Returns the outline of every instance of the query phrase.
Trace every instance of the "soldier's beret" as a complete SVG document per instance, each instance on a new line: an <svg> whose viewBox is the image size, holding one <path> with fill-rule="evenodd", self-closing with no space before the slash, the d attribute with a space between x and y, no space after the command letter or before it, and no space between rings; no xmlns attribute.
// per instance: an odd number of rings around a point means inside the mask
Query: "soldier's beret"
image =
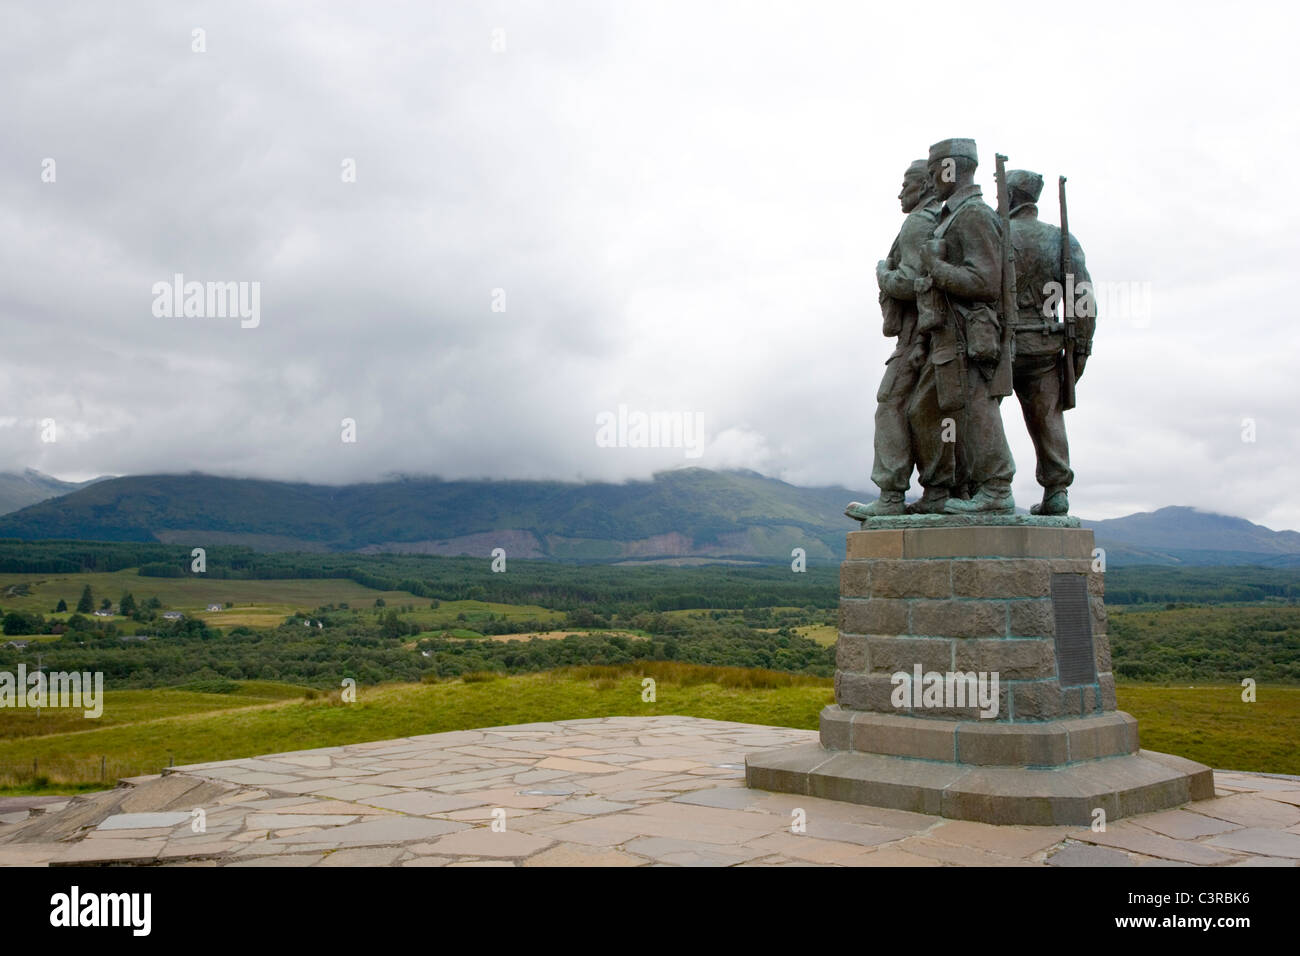
<svg viewBox="0 0 1300 956"><path fill-rule="evenodd" d="M1043 187L1043 178L1040 174L1027 170L1016 169L1007 171L1007 186L1009 193L1018 193L1030 202L1037 202Z"/></svg>
<svg viewBox="0 0 1300 956"><path fill-rule="evenodd" d="M934 144L930 147L928 163L934 163L950 157L959 158L967 158L978 165L978 159L975 141L969 138L951 138Z"/></svg>
<svg viewBox="0 0 1300 956"><path fill-rule="evenodd" d="M910 176L919 175L924 177L928 175L928 164L926 159L917 159L912 162L906 171L905 175Z"/></svg>

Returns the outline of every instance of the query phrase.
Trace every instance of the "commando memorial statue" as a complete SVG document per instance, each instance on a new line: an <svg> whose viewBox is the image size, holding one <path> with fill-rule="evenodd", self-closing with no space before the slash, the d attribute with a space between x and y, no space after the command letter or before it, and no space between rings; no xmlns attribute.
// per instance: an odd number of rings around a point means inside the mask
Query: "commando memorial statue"
<svg viewBox="0 0 1300 956"><path fill-rule="evenodd" d="M1070 234L1061 178L1061 228L1038 220L1039 173L1005 169L1006 156L996 155L997 208L986 204L974 179L979 160L973 139L943 139L905 170L899 199L905 219L877 274L884 335L897 338L877 393L872 479L881 489L876 502L847 506L862 528L848 532L841 570L834 702L820 711L818 739L746 755L747 787L994 824L1085 826L1214 797L1213 772L1205 765L1140 747L1137 720L1118 708L1104 597L1106 560L1091 531L1067 511L1071 472L1064 421L1091 350L1096 311L1082 249ZM1011 485L1015 468L1003 428L1001 399L1016 394L1033 444L1043 497L1030 514L1016 514ZM923 492L910 506L904 498L915 470Z"/></svg>
<svg viewBox="0 0 1300 956"><path fill-rule="evenodd" d="M1062 229L1038 220L1037 204L1043 177L1026 170L1005 170L1002 156L997 161L998 209L989 208L974 180L979 158L974 140L954 137L932 145L927 159L914 161L906 170L899 198L906 218L887 256L876 268L884 335L898 337L877 394L872 479L880 489L879 499L868 505L852 502L845 513L863 522L917 515L1009 516L1016 512L1010 485L1016 468L1004 432L1000 401L1015 392L1037 457L1036 475L1044 498L1032 508L1033 515L1064 516L1069 512L1067 490L1073 480L1063 413L1074 406L1074 387L1090 354L1095 320L1095 304L1081 246L1068 233L1063 176L1060 190ZM910 506L904 501L915 468L923 495Z"/></svg>

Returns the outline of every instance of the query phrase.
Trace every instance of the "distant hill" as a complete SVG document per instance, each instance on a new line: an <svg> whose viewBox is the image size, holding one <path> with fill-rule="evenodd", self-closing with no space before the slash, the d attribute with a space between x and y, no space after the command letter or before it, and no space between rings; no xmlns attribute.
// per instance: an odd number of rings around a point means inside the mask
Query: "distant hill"
<svg viewBox="0 0 1300 956"><path fill-rule="evenodd" d="M347 551L485 555L500 545L513 557L620 560L715 558L789 562L792 548L803 547L811 561L839 560L845 535L854 526L841 512L850 499L870 497L841 488L801 488L753 472L686 469L657 474L652 480L622 484L414 479L360 485L330 486L214 477L200 474L140 476L108 480L0 518L0 538L189 542L200 536L215 543L241 544L264 550Z"/></svg>
<svg viewBox="0 0 1300 956"><path fill-rule="evenodd" d="M1147 513L1140 513L1114 519L1084 522L1086 526L1093 528L1098 545L1107 549L1109 561L1117 560L1122 564L1157 564L1198 566L1252 564L1279 567L1300 567L1300 533L1288 530L1275 531L1240 518L1196 510L1192 508L1171 506Z"/></svg>
<svg viewBox="0 0 1300 956"><path fill-rule="evenodd" d="M20 472L0 472L0 515L10 513L36 503L73 492L106 479L102 477L83 482L66 482L30 468Z"/></svg>
<svg viewBox="0 0 1300 956"><path fill-rule="evenodd" d="M525 481L444 481L434 478L414 478L378 483L332 486L215 477L201 474L137 476L96 481L0 517L0 538L233 543L267 551L346 551L486 556L497 546L516 558L690 563L699 559L789 562L792 548L803 547L812 562L840 561L846 532L856 527L841 511L850 499L869 500L872 496L840 487L802 488L749 471L712 471L695 468L659 473L651 480L622 484ZM1300 532L1270 530L1242 519L1179 507L1090 522L1110 565L1257 565L1300 568Z"/></svg>

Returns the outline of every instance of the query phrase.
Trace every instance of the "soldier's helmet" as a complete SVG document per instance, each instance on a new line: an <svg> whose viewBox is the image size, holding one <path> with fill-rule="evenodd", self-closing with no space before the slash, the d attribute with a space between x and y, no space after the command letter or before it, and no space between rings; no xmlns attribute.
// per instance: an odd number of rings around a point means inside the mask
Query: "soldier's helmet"
<svg viewBox="0 0 1300 956"><path fill-rule="evenodd" d="M1007 171L1007 187L1010 202L1013 206L1024 203L1037 203L1043 187L1043 178L1040 174L1028 170L1016 169Z"/></svg>

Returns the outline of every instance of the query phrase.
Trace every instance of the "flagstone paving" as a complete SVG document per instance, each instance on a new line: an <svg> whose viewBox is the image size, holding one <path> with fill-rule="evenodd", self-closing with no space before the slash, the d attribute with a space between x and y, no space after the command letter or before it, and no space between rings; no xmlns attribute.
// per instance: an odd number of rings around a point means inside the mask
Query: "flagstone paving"
<svg viewBox="0 0 1300 956"><path fill-rule="evenodd" d="M1101 832L1089 828L996 826L745 788L745 753L816 740L817 732L671 716L575 720L463 731L172 768L159 776L130 778L113 790L77 797L0 799L0 866L121 865L298 866L787 866L1300 866L1300 779L1238 772L1215 772L1216 797L1177 809L1114 821Z"/></svg>

